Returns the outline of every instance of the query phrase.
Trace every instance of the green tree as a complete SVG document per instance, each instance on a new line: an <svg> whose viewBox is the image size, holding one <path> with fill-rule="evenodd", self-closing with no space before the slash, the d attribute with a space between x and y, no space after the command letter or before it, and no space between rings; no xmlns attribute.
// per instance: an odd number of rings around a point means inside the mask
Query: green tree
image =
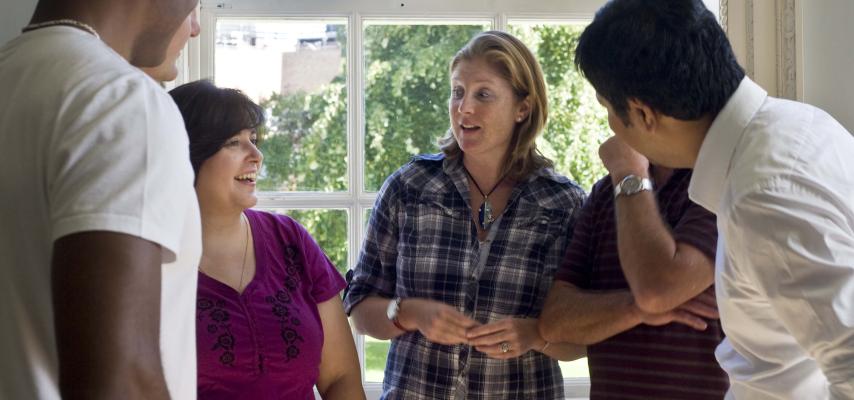
<svg viewBox="0 0 854 400"><path fill-rule="evenodd" d="M416 154L438 152L436 142L448 128L448 64L453 55L473 36L485 28L478 25L367 25L364 30L365 134L365 190L376 191L386 177ZM258 188L269 191L341 191L347 189L347 121L346 60L342 57L340 75L314 93L275 94L261 102L270 117L261 148L265 155L265 166ZM528 45L540 61L549 89L550 119L538 143L541 151L555 162L555 168L589 190L593 182L606 173L598 158L598 146L609 134L605 110L596 101L595 92L574 67L572 55L582 28L576 25L512 25L510 31ZM306 226L341 271L347 270L347 218L344 210L290 210L289 214ZM343 26L339 26L338 37L342 55L347 55Z"/></svg>

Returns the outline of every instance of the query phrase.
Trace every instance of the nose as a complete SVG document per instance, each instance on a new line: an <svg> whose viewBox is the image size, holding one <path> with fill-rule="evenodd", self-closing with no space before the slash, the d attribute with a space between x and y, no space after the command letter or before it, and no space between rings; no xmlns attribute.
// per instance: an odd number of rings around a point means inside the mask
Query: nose
<svg viewBox="0 0 854 400"><path fill-rule="evenodd" d="M253 163L260 165L263 162L264 156L263 154L257 146L253 144L251 147L249 155L249 160L252 164Z"/></svg>
<svg viewBox="0 0 854 400"><path fill-rule="evenodd" d="M464 114L469 114L473 112L472 101L466 96L464 96L457 101L457 112Z"/></svg>
<svg viewBox="0 0 854 400"><path fill-rule="evenodd" d="M198 19L198 12L196 7L191 13L191 28L190 37L194 38L198 36L199 36L201 28Z"/></svg>

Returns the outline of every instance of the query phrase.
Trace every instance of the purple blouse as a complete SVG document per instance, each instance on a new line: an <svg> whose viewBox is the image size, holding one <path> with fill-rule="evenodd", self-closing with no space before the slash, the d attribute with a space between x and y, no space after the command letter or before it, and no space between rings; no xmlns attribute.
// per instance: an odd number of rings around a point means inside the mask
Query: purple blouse
<svg viewBox="0 0 854 400"><path fill-rule="evenodd" d="M265 212L245 210L252 231L256 261L256 274L240 295L231 287L199 272L197 310L198 398L203 399L314 399L313 391L318 375L324 337L317 305L337 295L345 286L345 281L306 230L289 217Z"/></svg>

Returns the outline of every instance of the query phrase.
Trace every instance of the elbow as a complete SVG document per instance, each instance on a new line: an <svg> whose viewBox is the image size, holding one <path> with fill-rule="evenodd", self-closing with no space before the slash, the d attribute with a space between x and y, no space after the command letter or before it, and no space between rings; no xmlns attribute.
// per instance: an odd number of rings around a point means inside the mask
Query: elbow
<svg viewBox="0 0 854 400"><path fill-rule="evenodd" d="M633 296L637 307L642 311L646 313L657 314L664 313L672 310L675 306L671 302L666 293L666 291L655 288L651 288L643 290L633 291Z"/></svg>

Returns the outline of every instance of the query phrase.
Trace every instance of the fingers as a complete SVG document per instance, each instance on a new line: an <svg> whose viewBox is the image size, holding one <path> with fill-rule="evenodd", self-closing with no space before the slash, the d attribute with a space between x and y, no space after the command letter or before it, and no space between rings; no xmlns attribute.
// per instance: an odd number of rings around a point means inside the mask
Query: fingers
<svg viewBox="0 0 854 400"><path fill-rule="evenodd" d="M717 307L714 305L709 305L705 303L698 300L691 300L680 306L677 310L687 311L697 316L712 319L719 319L719 313Z"/></svg>
<svg viewBox="0 0 854 400"><path fill-rule="evenodd" d="M695 300L712 307L717 308L716 299L715 294L713 288L710 288L696 296L693 300Z"/></svg>
<svg viewBox="0 0 854 400"><path fill-rule="evenodd" d="M468 343L467 333L468 329L477 326L477 322L459 312L455 309L447 305L436 303L432 313L428 313L425 323L420 324L419 328L428 340L442 344L451 345Z"/></svg>
<svg viewBox="0 0 854 400"><path fill-rule="evenodd" d="M503 331L508 329L510 324L509 320L505 319L500 321L482 325L468 330L468 334L467 335L469 339L475 339L484 336L491 335L495 333Z"/></svg>
<svg viewBox="0 0 854 400"><path fill-rule="evenodd" d="M690 327L696 330L704 331L707 327L707 323L701 318L689 312L678 309L671 312L673 316L672 322L679 323Z"/></svg>

